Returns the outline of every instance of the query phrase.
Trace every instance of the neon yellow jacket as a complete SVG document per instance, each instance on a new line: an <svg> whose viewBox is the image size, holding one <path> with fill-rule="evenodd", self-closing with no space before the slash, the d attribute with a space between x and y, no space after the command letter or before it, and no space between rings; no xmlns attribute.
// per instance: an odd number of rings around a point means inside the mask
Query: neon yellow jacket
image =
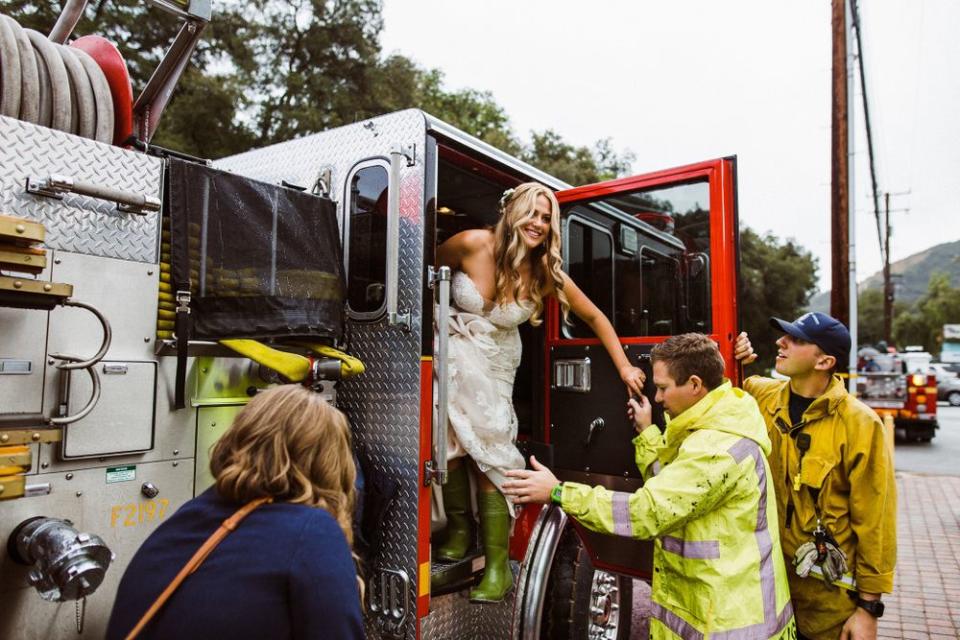
<svg viewBox="0 0 960 640"><path fill-rule="evenodd" d="M563 483L562 508L589 529L605 533L655 540L650 638L794 638L796 633L778 530L777 508L766 457L771 449L764 422L753 398L726 381L668 424L665 435L652 425L634 439L637 464L647 482L633 494L573 483Z"/></svg>

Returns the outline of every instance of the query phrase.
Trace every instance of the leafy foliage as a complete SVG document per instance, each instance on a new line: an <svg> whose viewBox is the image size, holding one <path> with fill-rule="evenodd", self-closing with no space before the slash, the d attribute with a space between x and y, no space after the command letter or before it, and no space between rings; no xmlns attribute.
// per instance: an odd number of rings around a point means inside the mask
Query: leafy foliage
<svg viewBox="0 0 960 640"><path fill-rule="evenodd" d="M619 155L612 148L609 138L598 141L593 149L584 146L576 147L564 141L557 132L549 129L542 132L532 132L532 143L520 154L523 159L543 170L573 185L582 185L611 179L623 174L629 169L634 157L629 151Z"/></svg>
<svg viewBox="0 0 960 640"><path fill-rule="evenodd" d="M447 122L574 185L615 177L629 170L633 155L615 152L609 139L599 140L593 148L569 145L554 131L533 132L531 144L524 146L513 130L506 113L489 92L472 89L448 90L441 71L422 68L402 55L382 56L378 37L383 27L380 0L230 0L215 5L214 15L190 64L176 89L153 142L201 157L221 157L405 108L418 107ZM142 88L178 30L175 18L135 0L93 0L75 30L76 35L98 33L116 43L128 64L135 90ZM59 15L60 3L2 0L0 10L24 25L47 34Z"/></svg>
<svg viewBox="0 0 960 640"><path fill-rule="evenodd" d="M944 324L960 322L960 288L951 286L949 275L942 272L937 272L931 275L926 293L911 307L895 316L893 328L895 340L902 347L909 345L921 345L933 354L939 352L942 344L942 328Z"/></svg>
<svg viewBox="0 0 960 640"><path fill-rule="evenodd" d="M762 236L748 228L743 228L740 235L741 287L740 303L742 327L749 334L751 342L758 355L758 366L768 370L774 365L776 350L775 342L781 334L769 324L769 317L778 317L791 321L802 314L816 285L818 264L811 252L797 244L791 239L782 242L770 232Z"/></svg>
<svg viewBox="0 0 960 640"><path fill-rule="evenodd" d="M627 174L634 157L629 151L616 151L608 137L590 147L573 145L552 129L530 132L530 143L524 144L512 128L508 115L488 91L446 88L442 71L422 68L402 55L383 56L378 39L383 26L380 0L230 0L216 3L212 20L165 113L153 142L201 157L220 157L405 108L418 107L498 148L576 186ZM795 317L807 302L818 266L811 254L794 243L745 229L742 235L743 323L767 366L772 362L776 335L766 322L769 316ZM178 20L137 0L92 0L76 29L76 35L98 33L116 43L127 61L135 90L142 88L178 31ZM25 0L0 0L0 10L29 28L48 33L60 11L60 3Z"/></svg>

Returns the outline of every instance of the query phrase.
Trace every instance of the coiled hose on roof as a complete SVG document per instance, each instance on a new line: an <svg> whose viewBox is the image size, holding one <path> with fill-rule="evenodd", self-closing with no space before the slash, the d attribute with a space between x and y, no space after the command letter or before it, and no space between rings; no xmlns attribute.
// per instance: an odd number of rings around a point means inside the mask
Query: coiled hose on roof
<svg viewBox="0 0 960 640"><path fill-rule="evenodd" d="M33 30L23 28L9 16L0 15L0 114L110 144L114 135L114 105L109 84L103 71L91 56L79 48L60 44ZM67 7L74 23L86 2L74 3ZM64 40L72 28L72 24L63 26L60 20L56 28Z"/></svg>

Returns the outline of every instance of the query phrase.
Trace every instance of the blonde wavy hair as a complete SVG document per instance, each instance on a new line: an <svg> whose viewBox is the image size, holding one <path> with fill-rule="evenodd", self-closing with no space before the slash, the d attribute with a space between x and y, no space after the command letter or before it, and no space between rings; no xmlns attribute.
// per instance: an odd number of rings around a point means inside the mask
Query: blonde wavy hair
<svg viewBox="0 0 960 640"><path fill-rule="evenodd" d="M502 304L511 299L519 301L523 292L534 307L529 322L534 326L540 325L544 304L543 299L547 283L551 282L565 320L568 315L570 306L563 288L559 203L552 190L537 182L527 182L518 186L508 193L501 202L501 217L494 228L495 242L494 246L496 302ZM521 237L522 227L535 217L537 199L542 195L549 201L551 213L549 232L543 242L530 253ZM522 283L519 268L528 258L531 265L531 280L529 290L522 292Z"/></svg>
<svg viewBox="0 0 960 640"><path fill-rule="evenodd" d="M238 415L229 429L214 446L211 452L210 466L217 490L224 498L243 504L257 498L269 496L279 501L322 508L335 518L352 549L352 515L355 498L356 470L352 454L349 424L343 413L328 404L321 396L299 385L289 384L258 393Z"/></svg>

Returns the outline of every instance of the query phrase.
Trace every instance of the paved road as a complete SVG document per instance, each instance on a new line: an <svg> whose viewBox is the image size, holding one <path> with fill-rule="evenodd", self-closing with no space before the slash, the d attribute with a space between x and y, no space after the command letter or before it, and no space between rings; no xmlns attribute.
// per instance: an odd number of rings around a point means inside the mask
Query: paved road
<svg viewBox="0 0 960 640"><path fill-rule="evenodd" d="M898 440L895 446L895 464L897 471L938 475L960 475L960 407L951 407L945 403L939 403L938 408L938 418L940 427L932 441L928 443L909 443Z"/></svg>

